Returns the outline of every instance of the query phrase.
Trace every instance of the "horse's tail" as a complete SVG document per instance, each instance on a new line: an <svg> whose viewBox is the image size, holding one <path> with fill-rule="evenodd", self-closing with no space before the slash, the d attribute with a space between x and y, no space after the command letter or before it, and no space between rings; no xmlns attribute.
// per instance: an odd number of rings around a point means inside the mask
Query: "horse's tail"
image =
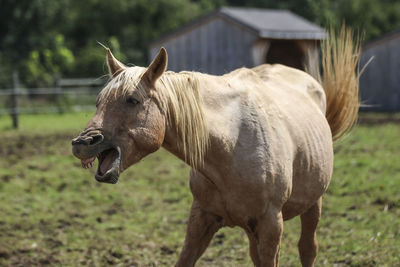
<svg viewBox="0 0 400 267"><path fill-rule="evenodd" d="M318 81L324 89L326 94L326 117L331 129L333 140L337 140L347 132L354 124L357 118L360 104L358 92L359 92L359 63L361 48L359 38L353 38L353 31L343 26L337 36L333 30L330 31L330 35L328 39L322 42L321 46L322 64L322 75L316 75ZM314 70L314 75L319 66L311 66Z"/></svg>

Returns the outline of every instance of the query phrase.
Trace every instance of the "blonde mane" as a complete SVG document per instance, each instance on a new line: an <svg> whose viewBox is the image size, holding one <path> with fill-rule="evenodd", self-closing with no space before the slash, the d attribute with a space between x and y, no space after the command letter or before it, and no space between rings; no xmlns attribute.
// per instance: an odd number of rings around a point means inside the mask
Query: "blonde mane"
<svg viewBox="0 0 400 267"><path fill-rule="evenodd" d="M184 72L176 73L168 71L163 74L157 81L155 86L157 92L155 97L159 103L162 112L166 115L168 127L174 127L178 136L178 149L183 151L185 161L189 163L193 168L197 168L203 164L204 158L209 142L209 133L202 108L202 98L199 92L199 81L194 72ZM128 67L114 78L110 80L104 89L100 92L98 97L99 101L107 100L111 97L121 97L134 90L135 90L143 100L147 97L147 90L140 82L143 75L147 69L142 67Z"/></svg>

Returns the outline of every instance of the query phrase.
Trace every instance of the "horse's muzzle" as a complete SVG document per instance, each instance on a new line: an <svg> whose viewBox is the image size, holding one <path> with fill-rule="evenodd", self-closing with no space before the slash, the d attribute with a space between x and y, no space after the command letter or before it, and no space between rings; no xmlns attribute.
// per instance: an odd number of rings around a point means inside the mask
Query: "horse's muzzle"
<svg viewBox="0 0 400 267"><path fill-rule="evenodd" d="M95 177L97 181L107 183L116 183L120 174L121 152L120 148L106 138L100 129L88 128L78 136L72 140L72 154L81 160L82 167L87 168L92 167L94 161L97 157L99 164Z"/></svg>

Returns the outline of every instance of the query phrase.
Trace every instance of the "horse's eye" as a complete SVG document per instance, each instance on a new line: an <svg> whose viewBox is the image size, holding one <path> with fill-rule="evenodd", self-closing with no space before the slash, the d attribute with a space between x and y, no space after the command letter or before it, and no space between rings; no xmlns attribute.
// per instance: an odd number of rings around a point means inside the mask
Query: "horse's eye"
<svg viewBox="0 0 400 267"><path fill-rule="evenodd" d="M136 105L140 103L138 100L132 97L128 97L130 98L127 98L126 102L129 104Z"/></svg>

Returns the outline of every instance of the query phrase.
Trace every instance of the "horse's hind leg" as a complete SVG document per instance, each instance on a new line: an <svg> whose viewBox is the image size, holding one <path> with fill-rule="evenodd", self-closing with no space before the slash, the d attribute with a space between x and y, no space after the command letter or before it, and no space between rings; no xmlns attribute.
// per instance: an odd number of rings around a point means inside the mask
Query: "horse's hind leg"
<svg viewBox="0 0 400 267"><path fill-rule="evenodd" d="M196 201L194 201L191 208L189 220L188 222L186 236L183 249L175 266L193 266L197 260L203 253L207 247L211 240L215 232L219 230L222 225L222 221L220 217L214 215L204 211L200 208Z"/></svg>
<svg viewBox="0 0 400 267"><path fill-rule="evenodd" d="M318 244L316 236L316 231L317 225L321 216L322 198L320 198L311 208L301 215L301 225L302 229L301 232L301 236L298 245L300 256L301 262L303 267L309 267L314 266L314 264L318 249Z"/></svg>

